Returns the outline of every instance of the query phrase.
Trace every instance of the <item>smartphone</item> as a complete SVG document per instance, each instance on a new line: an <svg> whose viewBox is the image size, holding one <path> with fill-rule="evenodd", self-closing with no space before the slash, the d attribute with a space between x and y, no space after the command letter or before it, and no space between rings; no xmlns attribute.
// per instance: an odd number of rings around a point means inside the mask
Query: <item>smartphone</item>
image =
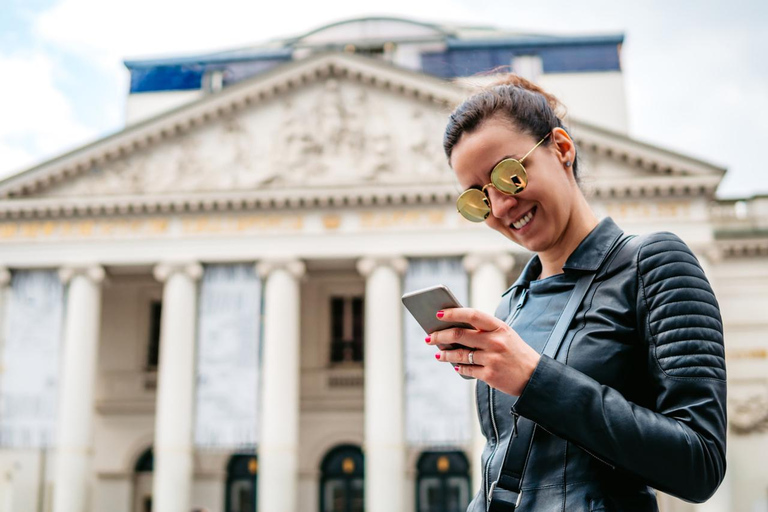
<svg viewBox="0 0 768 512"><path fill-rule="evenodd" d="M436 317L436 313L441 310L452 308L463 307L449 289L443 285L438 285L407 293L402 296L402 302L426 333L430 334L434 332L451 328L458 327L474 330L474 327L466 323L452 322L447 322L440 320Z"/></svg>
<svg viewBox="0 0 768 512"><path fill-rule="evenodd" d="M461 322L446 322L438 319L435 314L441 310L459 307L463 307L448 288L443 285L437 285L408 293L402 296L402 302L426 333L430 334L434 332L451 328L462 328L476 330L472 325ZM437 344L441 350L449 350L466 347L460 344ZM472 378L462 375L466 379Z"/></svg>

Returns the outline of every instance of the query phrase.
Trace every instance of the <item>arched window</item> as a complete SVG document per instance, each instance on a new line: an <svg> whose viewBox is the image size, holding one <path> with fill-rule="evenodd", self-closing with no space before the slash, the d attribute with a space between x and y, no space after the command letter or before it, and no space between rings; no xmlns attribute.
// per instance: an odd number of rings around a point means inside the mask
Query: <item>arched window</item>
<svg viewBox="0 0 768 512"><path fill-rule="evenodd" d="M364 508L364 460L362 451L358 446L348 445L342 445L334 448L325 456L321 465L320 512L362 512Z"/></svg>
<svg viewBox="0 0 768 512"><path fill-rule="evenodd" d="M134 503L133 512L152 512L152 483L154 464L153 449L149 446L138 458L134 468Z"/></svg>
<svg viewBox="0 0 768 512"><path fill-rule="evenodd" d="M227 467L227 478L225 504L225 512L255 512L257 505L257 486L258 460L256 454L236 454L231 457Z"/></svg>
<svg viewBox="0 0 768 512"><path fill-rule="evenodd" d="M417 504L417 512L464 512L469 504L470 494L470 488L469 465L466 457L461 451L434 451L422 453L417 464L418 473L416 494Z"/></svg>

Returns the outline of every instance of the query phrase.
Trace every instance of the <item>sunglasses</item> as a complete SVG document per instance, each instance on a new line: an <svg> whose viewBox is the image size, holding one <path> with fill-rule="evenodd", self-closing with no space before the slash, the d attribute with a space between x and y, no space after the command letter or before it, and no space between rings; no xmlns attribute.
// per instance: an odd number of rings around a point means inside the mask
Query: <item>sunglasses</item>
<svg viewBox="0 0 768 512"><path fill-rule="evenodd" d="M480 188L471 188L464 191L457 200L457 210L466 219L473 222L483 222L491 213L490 199L486 191L488 187L492 186L502 193L509 195L515 195L525 190L528 183L528 177L522 162L540 145L549 137L551 133L540 140L531 150L518 160L513 158L504 159L494 166L490 176L491 182Z"/></svg>

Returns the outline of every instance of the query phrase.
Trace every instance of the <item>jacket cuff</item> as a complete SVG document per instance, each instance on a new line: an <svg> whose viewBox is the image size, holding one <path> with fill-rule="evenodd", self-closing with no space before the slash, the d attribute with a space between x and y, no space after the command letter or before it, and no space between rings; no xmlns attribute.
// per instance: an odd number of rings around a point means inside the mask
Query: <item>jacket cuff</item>
<svg viewBox="0 0 768 512"><path fill-rule="evenodd" d="M562 364L548 356L542 355L528 382L512 407L515 413L538 423L537 419L542 419L551 408L554 399L558 396L559 382L562 376Z"/></svg>

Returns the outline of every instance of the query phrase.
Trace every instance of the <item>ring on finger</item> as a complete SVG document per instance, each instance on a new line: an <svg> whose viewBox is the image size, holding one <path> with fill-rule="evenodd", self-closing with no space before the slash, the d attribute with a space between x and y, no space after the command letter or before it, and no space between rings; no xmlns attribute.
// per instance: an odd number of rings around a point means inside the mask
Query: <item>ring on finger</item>
<svg viewBox="0 0 768 512"><path fill-rule="evenodd" d="M474 350L470 350L468 354L468 360L470 365L474 365Z"/></svg>

